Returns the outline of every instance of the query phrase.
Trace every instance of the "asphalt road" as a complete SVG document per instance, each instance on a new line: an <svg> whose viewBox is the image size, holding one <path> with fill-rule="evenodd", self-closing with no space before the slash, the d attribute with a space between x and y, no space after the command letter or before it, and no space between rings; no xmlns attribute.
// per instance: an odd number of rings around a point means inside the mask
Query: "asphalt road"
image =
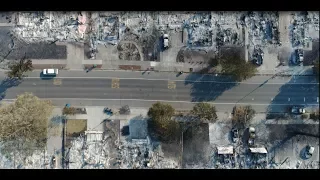
<svg viewBox="0 0 320 180"><path fill-rule="evenodd" d="M19 94L26 92L31 92L40 98L59 99L69 98L69 100L84 100L85 105L89 105L85 102L92 101L100 101L91 105L100 105L102 100L121 101L134 105L137 104L144 104L147 108L151 102L162 101L168 101L172 103L186 103L202 101L208 101L213 103L217 106L222 105L230 109L237 103L244 104L249 104L266 109L270 104L279 107L283 106L300 104L307 105L314 105L318 104L319 90L319 85L309 77L287 78L277 78L265 81L271 77L255 77L242 83L236 83L224 77L220 78L211 76L205 77L198 75L189 75L185 74L178 77L172 73L152 73L145 75L135 72L127 72L123 73L115 72L100 72L88 73L80 72L63 72L53 79L40 79L37 72L33 72L17 86L9 88L4 85L1 86L0 92L5 92L4 99L14 99ZM119 78L116 84L120 88L112 88L112 82L114 78ZM173 83L173 89L168 89L168 83ZM0 72L0 77L4 77Z"/></svg>

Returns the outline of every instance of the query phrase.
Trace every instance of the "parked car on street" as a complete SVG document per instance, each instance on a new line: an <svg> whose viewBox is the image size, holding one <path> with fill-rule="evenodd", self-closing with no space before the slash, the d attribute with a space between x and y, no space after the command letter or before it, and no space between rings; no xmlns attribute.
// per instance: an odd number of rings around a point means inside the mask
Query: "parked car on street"
<svg viewBox="0 0 320 180"><path fill-rule="evenodd" d="M57 75L58 73L58 69L43 69L42 73L44 74L42 75Z"/></svg>
<svg viewBox="0 0 320 180"><path fill-rule="evenodd" d="M305 108L300 106L293 106L291 109L291 113L294 114L304 114L305 112Z"/></svg>

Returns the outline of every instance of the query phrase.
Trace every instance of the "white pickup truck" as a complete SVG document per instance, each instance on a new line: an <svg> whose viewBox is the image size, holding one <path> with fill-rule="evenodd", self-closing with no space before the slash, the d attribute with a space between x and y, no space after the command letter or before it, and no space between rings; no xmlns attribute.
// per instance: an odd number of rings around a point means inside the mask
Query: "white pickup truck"
<svg viewBox="0 0 320 180"><path fill-rule="evenodd" d="M43 69L43 75L57 75L58 73L58 69Z"/></svg>

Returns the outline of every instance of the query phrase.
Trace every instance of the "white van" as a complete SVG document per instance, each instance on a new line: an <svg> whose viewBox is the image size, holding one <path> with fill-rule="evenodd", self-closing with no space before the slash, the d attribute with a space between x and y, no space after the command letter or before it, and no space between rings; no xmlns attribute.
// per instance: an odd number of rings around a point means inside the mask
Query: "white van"
<svg viewBox="0 0 320 180"><path fill-rule="evenodd" d="M57 75L58 73L58 69L43 69L43 75Z"/></svg>

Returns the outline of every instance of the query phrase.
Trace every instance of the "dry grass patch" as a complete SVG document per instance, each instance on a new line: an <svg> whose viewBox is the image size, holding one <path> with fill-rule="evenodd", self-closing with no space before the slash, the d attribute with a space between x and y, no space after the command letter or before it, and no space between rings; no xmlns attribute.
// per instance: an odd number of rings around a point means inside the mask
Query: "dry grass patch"
<svg viewBox="0 0 320 180"><path fill-rule="evenodd" d="M69 119L67 120L66 129L66 135L70 137L75 137L79 136L79 135L84 133L87 129L87 120L85 119Z"/></svg>

